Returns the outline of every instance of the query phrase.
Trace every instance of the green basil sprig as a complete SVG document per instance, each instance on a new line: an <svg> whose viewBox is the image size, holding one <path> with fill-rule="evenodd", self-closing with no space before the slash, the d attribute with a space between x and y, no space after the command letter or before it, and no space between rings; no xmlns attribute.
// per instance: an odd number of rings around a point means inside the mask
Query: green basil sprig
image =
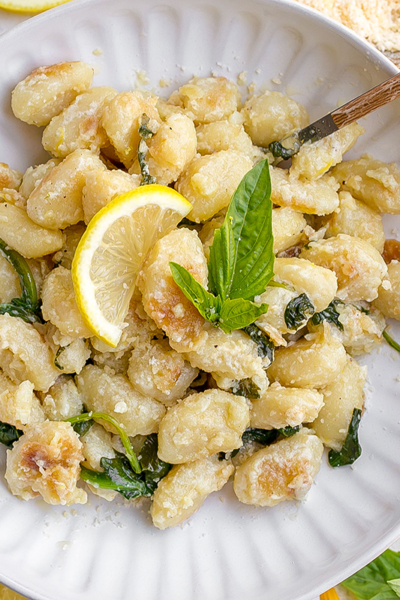
<svg viewBox="0 0 400 600"><path fill-rule="evenodd" d="M329 462L332 467L336 467L353 464L358 459L362 452L362 450L358 438L358 430L361 418L361 409L354 409L346 438L340 451L330 450L328 457Z"/></svg>
<svg viewBox="0 0 400 600"><path fill-rule="evenodd" d="M214 240L210 249L209 272L209 291L203 288L185 268L175 262L170 262L171 271L175 282L204 318L228 333L236 329L241 329L252 323L269 308L267 304L258 305L253 302L255 296L262 294L273 276L274 253L273 249L271 186L268 160L263 160L245 175L232 198L222 227L215 231Z"/></svg>
<svg viewBox="0 0 400 600"><path fill-rule="evenodd" d="M342 585L353 593L358 600L396 600L400 595L400 553L388 549L383 554L343 582Z"/></svg>
<svg viewBox="0 0 400 600"><path fill-rule="evenodd" d="M12 316L20 318L29 323L39 322L43 322L40 314L40 310L35 281L29 266L24 258L17 252L9 247L4 241L0 239L0 253L12 266L18 275L21 289L21 297L12 299L9 303L0 303L0 314L8 313Z"/></svg>

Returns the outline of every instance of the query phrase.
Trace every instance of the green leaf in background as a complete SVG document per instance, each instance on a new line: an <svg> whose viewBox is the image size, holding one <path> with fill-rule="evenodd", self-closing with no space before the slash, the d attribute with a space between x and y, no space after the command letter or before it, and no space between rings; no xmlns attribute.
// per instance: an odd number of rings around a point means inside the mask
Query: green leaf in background
<svg viewBox="0 0 400 600"><path fill-rule="evenodd" d="M315 310L314 306L306 294L304 293L290 300L286 307L284 315L285 323L289 330L296 331L305 324L310 316L314 314Z"/></svg>
<svg viewBox="0 0 400 600"><path fill-rule="evenodd" d="M170 261L169 265L175 282L180 288L186 297L192 302L199 312L204 318L212 323L219 321L220 314L221 301L219 297L216 297L205 289L185 268L178 264Z"/></svg>
<svg viewBox="0 0 400 600"><path fill-rule="evenodd" d="M386 550L383 554L359 571L344 581L342 585L353 593L358 600L397 600L398 594L389 583L395 581L395 587L397 587L397 582L400 577L400 553L390 550Z"/></svg>
<svg viewBox="0 0 400 600"><path fill-rule="evenodd" d="M228 227L232 229L235 248L233 275L227 296L232 299L241 298L251 300L256 296L262 294L273 275L274 256L273 249L271 185L268 160L266 159L259 163L245 175L234 194L230 203L222 228ZM219 260L219 256L214 253L211 245L210 252L210 261Z"/></svg>
<svg viewBox="0 0 400 600"><path fill-rule="evenodd" d="M361 418L361 409L354 409L346 438L340 451L330 450L328 457L329 462L332 467L335 467L353 464L359 457L362 451L358 438L358 430Z"/></svg>
<svg viewBox="0 0 400 600"><path fill-rule="evenodd" d="M387 581L387 582L390 587L395 593L399 598L400 596L400 579L398 578L399 579L395 579Z"/></svg>

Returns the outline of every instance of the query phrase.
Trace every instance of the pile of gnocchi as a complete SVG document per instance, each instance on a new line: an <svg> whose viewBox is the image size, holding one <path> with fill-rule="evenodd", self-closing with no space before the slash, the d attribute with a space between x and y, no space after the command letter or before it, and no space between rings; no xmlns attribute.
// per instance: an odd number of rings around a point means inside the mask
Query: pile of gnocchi
<svg viewBox="0 0 400 600"><path fill-rule="evenodd" d="M0 239L5 243L0 258L0 439L8 445L5 477L11 493L26 501L40 496L50 504L86 503L88 491L111 501L120 493L133 503L140 496L151 496L150 515L159 530L181 523L198 510L210 493L220 490L232 476L234 492L241 503L268 508L286 500L304 500L322 463L324 446L339 454L345 446L354 411L361 412L367 371L353 359L381 345L386 317L400 319L400 244L384 237L381 213L400 214L400 173L395 164L386 164L368 155L347 162L341 159L365 130L354 123L318 143L303 146L288 168L271 165L274 279L255 301L269 304L268 310L253 325L272 350L261 353L256 336L239 329L229 334L205 320L172 279L170 260L182 265L207 288L207 263L215 232L222 224L231 198L243 177L261 160L270 157L268 145L309 124L306 108L276 90L252 95L242 104L238 86L224 77L193 78L165 99L144 91L119 92L111 87L92 87L93 69L80 61L39 67L18 84L12 94L12 111L19 120L43 128L42 143L50 157L46 163L28 168L24 174L0 162ZM149 176L159 184L176 188L194 207L185 221L158 241L143 260L119 344L113 348L94 336L76 305L71 270L75 250L91 219L114 198L143 184L143 159ZM137 474L127 472L126 447L113 421L122 429L142 465L141 493L133 493ZM24 299L26 278L35 286L39 303L35 318L25 318L16 299ZM146 140L146 159L137 156L144 116L153 135ZM86 413L112 416L113 422L94 417L87 427L75 427L73 418ZM144 468L144 448L150 441L156 452ZM127 487L114 483L111 466L126 477ZM150 481L143 473L160 473Z"/></svg>

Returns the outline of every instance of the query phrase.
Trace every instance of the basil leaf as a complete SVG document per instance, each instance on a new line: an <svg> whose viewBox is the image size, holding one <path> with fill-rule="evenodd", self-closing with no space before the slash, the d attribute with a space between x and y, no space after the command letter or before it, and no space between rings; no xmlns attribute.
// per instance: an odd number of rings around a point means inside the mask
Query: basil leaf
<svg viewBox="0 0 400 600"><path fill-rule="evenodd" d="M23 431L19 430L14 426L6 423L0 422L0 442L10 448L14 443L16 441L23 435Z"/></svg>
<svg viewBox="0 0 400 600"><path fill-rule="evenodd" d="M206 290L203 287L185 268L178 264L173 262L169 263L174 281L180 288L184 294L194 305L202 316L207 320L213 323L219 320L220 314L221 301L219 297L216 297Z"/></svg>
<svg viewBox="0 0 400 600"><path fill-rule="evenodd" d="M387 583L390 587L395 593L399 598L400 596L400 579L398 578L399 579L388 580Z"/></svg>
<svg viewBox="0 0 400 600"><path fill-rule="evenodd" d="M383 337L389 345L397 351L400 352L400 345L388 334L386 330L382 333Z"/></svg>
<svg viewBox="0 0 400 600"><path fill-rule="evenodd" d="M286 307L284 315L285 322L289 330L296 331L306 323L309 317L314 314L315 310L314 306L306 294L303 293L290 301Z"/></svg>
<svg viewBox="0 0 400 600"><path fill-rule="evenodd" d="M343 325L339 319L340 315L337 310L337 306L344 304L339 300L333 300L328 306L327 308L320 312L313 315L311 319L312 324L317 326L324 320L334 324L340 331L343 331Z"/></svg>
<svg viewBox="0 0 400 600"><path fill-rule="evenodd" d="M268 304L264 304L258 305L253 302L240 298L235 299L227 299L222 303L222 307L220 311L220 318L219 325L224 332L229 333L233 330L237 329L241 329L254 322L258 317L267 312L268 308Z"/></svg>
<svg viewBox="0 0 400 600"><path fill-rule="evenodd" d="M273 342L261 329L254 324L251 324L243 328L243 331L245 331L257 345L258 355L262 358L268 358L271 364L274 359L274 351L275 347Z"/></svg>
<svg viewBox="0 0 400 600"><path fill-rule="evenodd" d="M221 297L238 298L253 300L255 296L264 292L268 283L273 276L274 255L273 250L271 184L268 160L266 159L259 163L245 175L234 194L231 200L222 228L231 227L235 248L233 264L226 264L222 267L233 274L227 289L217 289ZM210 251L210 263L221 260L211 246ZM212 264L211 268L213 284L217 286L219 279L214 279L214 267ZM231 235L223 235L225 241L231 240ZM221 242L218 240L216 249L220 249ZM221 235L216 240L221 239Z"/></svg>
<svg viewBox="0 0 400 600"><path fill-rule="evenodd" d="M389 581L396 581L400 576L400 553L390 550L386 550L383 554L356 573L342 582L342 585L353 593L360 600L397 600L397 594L390 585Z"/></svg>
<svg viewBox="0 0 400 600"><path fill-rule="evenodd" d="M221 228L215 230L213 243L210 249L210 258L208 267L209 275L209 288L215 295L219 295L223 301L229 296L235 267L236 251L234 235L230 219L225 218L224 223Z"/></svg>
<svg viewBox="0 0 400 600"><path fill-rule="evenodd" d="M332 467L342 466L352 464L358 459L362 451L358 438L358 430L361 418L361 409L354 409L346 438L344 443L340 451L330 450L328 457L329 462Z"/></svg>
<svg viewBox="0 0 400 600"><path fill-rule="evenodd" d="M166 476L172 467L172 465L161 460L157 455L158 447L158 438L156 434L151 434L146 439L138 456L147 487L153 492L156 489L159 482L162 478Z"/></svg>
<svg viewBox="0 0 400 600"><path fill-rule="evenodd" d="M249 378L237 381L230 390L233 395L243 396L248 399L258 399L260 396L260 388Z"/></svg>

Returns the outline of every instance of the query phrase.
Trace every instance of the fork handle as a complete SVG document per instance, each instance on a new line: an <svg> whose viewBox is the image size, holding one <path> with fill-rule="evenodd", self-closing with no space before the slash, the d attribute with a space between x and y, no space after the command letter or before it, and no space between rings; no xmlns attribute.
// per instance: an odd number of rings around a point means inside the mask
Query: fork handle
<svg viewBox="0 0 400 600"><path fill-rule="evenodd" d="M400 73L399 73L340 107L331 113L332 118L335 124L339 129L351 123L360 118L365 116L376 109L389 103L400 96Z"/></svg>

